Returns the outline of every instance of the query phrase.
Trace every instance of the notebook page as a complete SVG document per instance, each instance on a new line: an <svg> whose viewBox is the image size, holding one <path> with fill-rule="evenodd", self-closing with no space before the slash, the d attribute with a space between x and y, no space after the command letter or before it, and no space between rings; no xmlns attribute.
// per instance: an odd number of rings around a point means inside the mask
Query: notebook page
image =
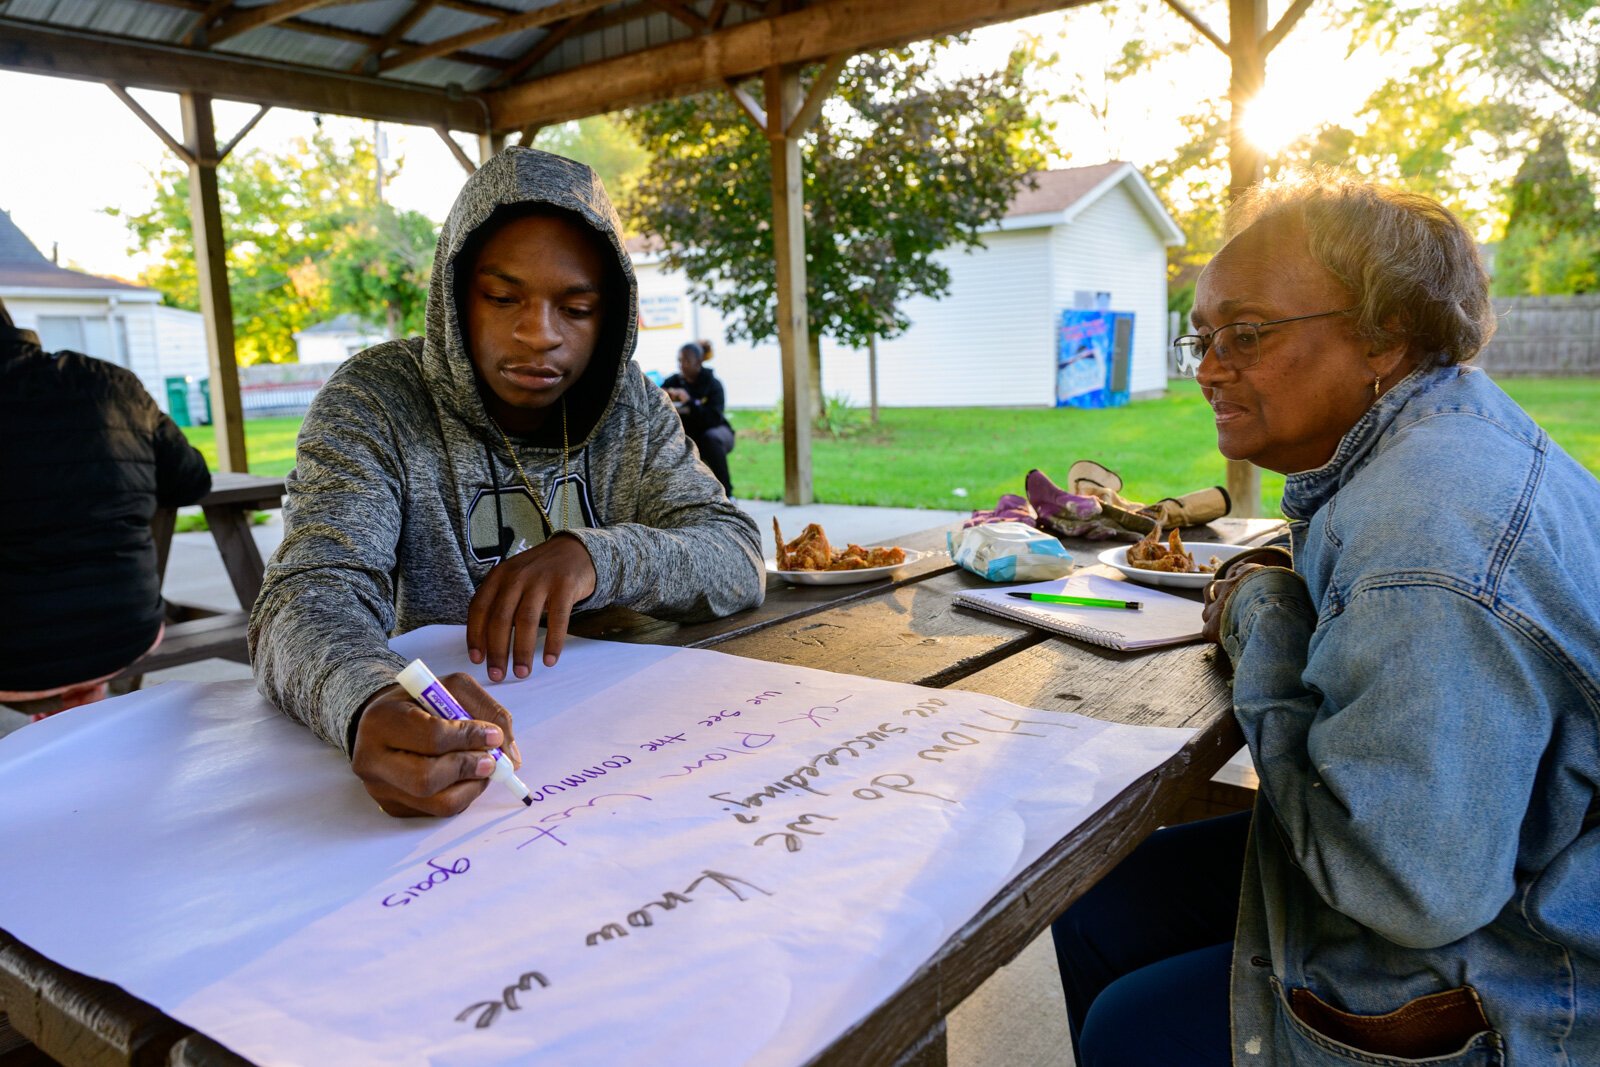
<svg viewBox="0 0 1600 1067"><path fill-rule="evenodd" d="M956 603L1012 618L1055 632L1120 649L1139 649L1181 643L1199 638L1202 628L1202 604L1152 588L1102 574L1079 572L1065 578L1027 584L966 591L959 595ZM1098 608L1024 601L1006 595L1012 592L1043 593L1113 599L1140 602L1141 610Z"/></svg>

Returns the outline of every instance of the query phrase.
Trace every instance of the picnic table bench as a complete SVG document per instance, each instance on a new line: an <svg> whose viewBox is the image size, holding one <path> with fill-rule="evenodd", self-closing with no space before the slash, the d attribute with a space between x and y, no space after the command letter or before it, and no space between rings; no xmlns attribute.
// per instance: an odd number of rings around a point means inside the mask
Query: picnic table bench
<svg viewBox="0 0 1600 1067"><path fill-rule="evenodd" d="M728 618L680 626L617 607L575 617L572 630L578 636L706 648L743 656L927 686L981 692L1031 707L1075 712L1112 722L1194 728L1195 734L1178 754L1118 795L1004 888L883 1004L832 1043L812 1063L826 1066L898 1064L934 1067L945 1063L945 1015L1039 935L1062 910L1103 876L1156 827L1180 820L1182 808L1244 743L1233 717L1230 691L1212 648L1199 643L1131 654L1077 643L1005 618L954 607L958 592L987 584L950 563L942 527L899 540L908 549L932 550L893 578L857 585L791 586L772 576L764 605ZM62 968L0 931L0 1012L10 1013L10 1025L52 1057L67 1064L244 1067L244 1059L115 986ZM1271 520L1224 520L1185 533L1186 539L1242 543L1263 540L1282 525ZM1104 543L1070 542L1079 564L1090 565ZM0 1050L0 1067L12 1066Z"/></svg>
<svg viewBox="0 0 1600 1067"><path fill-rule="evenodd" d="M202 510L240 604L240 610L218 613L209 609L169 602L169 618L161 644L118 673L117 680L135 679L144 674L211 658L219 658L248 663L246 636L249 614L264 579L264 562L250 530L252 513L280 508L285 490L284 479L229 472L214 473L211 491L198 502ZM165 576L176 519L176 509L160 508L152 520L159 574Z"/></svg>

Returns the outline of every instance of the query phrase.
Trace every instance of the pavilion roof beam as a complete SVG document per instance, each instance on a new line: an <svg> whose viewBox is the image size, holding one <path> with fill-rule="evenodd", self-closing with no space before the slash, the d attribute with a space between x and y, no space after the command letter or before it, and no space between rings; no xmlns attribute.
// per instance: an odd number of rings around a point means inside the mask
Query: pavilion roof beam
<svg viewBox="0 0 1600 1067"><path fill-rule="evenodd" d="M352 73L375 74L383 55L403 40L405 34L430 10L435 6L435 0L414 0L410 8L402 14L350 69Z"/></svg>
<svg viewBox="0 0 1600 1067"><path fill-rule="evenodd" d="M789 121L785 136L796 138L802 136L816 120L826 100L832 93L850 57L851 53L839 53L829 57L813 82L796 114Z"/></svg>
<svg viewBox="0 0 1600 1067"><path fill-rule="evenodd" d="M108 82L107 87L185 164L195 167L200 162L193 154L190 148L173 137L123 86ZM262 105L253 117L247 121L223 147L216 152L216 158L207 162L214 165L226 159L231 152L260 121L270 109L270 105Z"/></svg>
<svg viewBox="0 0 1600 1067"><path fill-rule="evenodd" d="M140 119L181 161L190 166L196 165L196 160L189 148L172 136L123 86L108 83L108 87L136 117Z"/></svg>
<svg viewBox="0 0 1600 1067"><path fill-rule="evenodd" d="M1202 19L1190 9L1180 0L1165 0L1166 4L1189 23L1198 32L1226 54L1229 50L1228 43L1218 34Z"/></svg>
<svg viewBox="0 0 1600 1067"><path fill-rule="evenodd" d="M289 18L277 24L278 28L360 45L370 48L381 40L381 36L324 23L319 23L297 18ZM462 51L452 56L452 60L493 69L502 69L509 65L509 60L468 51ZM203 13L209 6L207 0L144 0L148 2ZM479 9L487 6L479 4L467 6L451 0L439 0L444 5L465 9ZM123 37L117 39L141 43L138 39ZM503 9L487 8L499 14ZM400 42L411 45L416 42Z"/></svg>
<svg viewBox="0 0 1600 1067"><path fill-rule="evenodd" d="M233 100L397 122L430 125L477 131L486 128L486 113L479 97L451 96L447 91L323 71L239 55L218 55L155 42L135 43L123 37L54 28L0 15L0 69L172 92L195 92Z"/></svg>
<svg viewBox="0 0 1600 1067"><path fill-rule="evenodd" d="M341 3L349 3L353 0L279 0L249 8L239 9L214 29L206 31L205 36L210 46L260 27L279 23L308 11Z"/></svg>
<svg viewBox="0 0 1600 1067"><path fill-rule="evenodd" d="M1295 0L1291 5L1261 39L1260 48L1263 54L1271 53L1311 6L1314 0Z"/></svg>
<svg viewBox="0 0 1600 1067"><path fill-rule="evenodd" d="M614 0L556 0L556 2L535 10L509 16L489 25L403 50L395 55L380 61L379 70L386 71L409 65L423 59L450 56L473 45L530 29L546 26L599 9Z"/></svg>
<svg viewBox="0 0 1600 1067"><path fill-rule="evenodd" d="M213 0L204 8L199 17L181 39L181 43L185 45L193 45L202 39L210 26L233 5L234 0Z"/></svg>
<svg viewBox="0 0 1600 1067"><path fill-rule="evenodd" d="M219 161L226 158L232 151L265 116L271 109L271 105L264 104L259 106L258 110L219 151Z"/></svg>
<svg viewBox="0 0 1600 1067"><path fill-rule="evenodd" d="M665 13L689 28L692 32L703 33L711 29L713 24L690 8L676 0L649 0L652 6Z"/></svg>
<svg viewBox="0 0 1600 1067"><path fill-rule="evenodd" d="M636 0L606 10L598 9L585 15L552 25L547 36L542 38L519 58L503 61L505 70L479 92L486 92L512 84L551 52L564 40L572 36L595 33L647 17L655 11L648 0Z"/></svg>
<svg viewBox="0 0 1600 1067"><path fill-rule="evenodd" d="M763 106L759 103L734 81L728 80L724 83L727 90L735 101L758 128L765 132L768 127L768 119Z"/></svg>
<svg viewBox="0 0 1600 1067"><path fill-rule="evenodd" d="M482 2L482 0L439 0L440 5L456 10L491 18L498 18L508 14L516 14L517 10L500 6L496 4Z"/></svg>
<svg viewBox="0 0 1600 1067"><path fill-rule="evenodd" d="M579 69L534 79L487 93L495 129L511 129L530 123L549 124L658 100L669 96L721 87L727 81L751 77L774 65L821 62L833 55L883 47L1074 6L1087 0L924 0L915 4L884 5L880 0L833 0L793 12L741 24L614 59L588 64Z"/></svg>
<svg viewBox="0 0 1600 1067"><path fill-rule="evenodd" d="M487 87L493 89L512 83L524 73L536 65L571 35L594 23L596 19L596 13L592 12L586 15L573 17L550 27L542 38L520 56Z"/></svg>
<svg viewBox="0 0 1600 1067"><path fill-rule="evenodd" d="M1263 56L1274 50L1287 34L1312 5L1315 0L1295 0L1272 27L1261 36L1257 47ZM1168 6L1187 21L1204 37L1226 54L1233 55L1229 43L1224 40L1180 0L1164 0Z"/></svg>
<svg viewBox="0 0 1600 1067"><path fill-rule="evenodd" d="M441 125L435 125L434 130L469 175L475 173L478 165L455 140L447 128Z"/></svg>

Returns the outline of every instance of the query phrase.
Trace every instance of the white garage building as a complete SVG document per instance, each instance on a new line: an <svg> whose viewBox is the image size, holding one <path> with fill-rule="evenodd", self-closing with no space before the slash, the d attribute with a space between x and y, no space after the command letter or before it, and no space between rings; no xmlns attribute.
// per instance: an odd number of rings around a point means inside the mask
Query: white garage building
<svg viewBox="0 0 1600 1067"><path fill-rule="evenodd" d="M982 249L940 253L951 272L951 292L943 299L913 298L904 307L913 325L904 335L879 344L879 398L884 406L1053 406L1057 387L1057 330L1063 310L1078 308L1131 312L1135 318L1129 386L1134 396L1160 393L1167 384L1167 247L1182 244L1185 236L1132 164L1113 162L1039 173L1037 188L1020 190L1002 224L984 235ZM686 278L665 268L658 253L635 252L643 322L637 356L646 371L675 372L677 348L688 341L707 337L715 346L714 370L724 383L730 407L767 407L781 397L780 357L777 343L727 342L717 312L688 301ZM823 339L823 394L846 394L857 406L868 403L868 355Z"/></svg>
<svg viewBox="0 0 1600 1067"><path fill-rule="evenodd" d="M0 297L17 327L36 331L45 351L75 350L131 369L164 411L168 408L165 380L170 377L204 378L209 374L202 316L197 313L161 305L158 291L63 268L41 253L4 212L0 210Z"/></svg>

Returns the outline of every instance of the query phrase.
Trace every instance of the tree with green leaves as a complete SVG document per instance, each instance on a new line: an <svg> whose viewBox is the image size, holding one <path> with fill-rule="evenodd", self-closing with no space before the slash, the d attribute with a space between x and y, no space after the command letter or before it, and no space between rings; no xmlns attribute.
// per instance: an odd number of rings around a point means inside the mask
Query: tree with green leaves
<svg viewBox="0 0 1600 1067"><path fill-rule="evenodd" d="M337 231L320 272L328 280L330 305L335 314L349 311L368 322L377 317L374 312L381 308L388 336L395 338L423 332L431 265L438 237L436 226L425 216L415 211L400 211L381 201L368 213L350 219Z"/></svg>
<svg viewBox="0 0 1600 1067"><path fill-rule="evenodd" d="M1573 169L1563 139L1557 132L1546 132L1523 162L1512 184L1506 234L1497 251L1494 275L1494 292L1505 295L1557 295L1600 291L1600 212L1596 212L1594 188L1588 177Z"/></svg>
<svg viewBox="0 0 1600 1067"><path fill-rule="evenodd" d="M1545 243L1526 229L1520 237L1506 229L1513 206L1507 196L1512 171L1535 150L1543 132L1554 131L1570 146L1579 174L1600 168L1600 10L1588 0L1365 0L1326 9L1327 32L1348 33L1350 51L1374 47L1418 58L1372 93L1362 111L1347 123L1318 127L1266 160L1268 176L1286 168L1322 164L1349 169L1385 183L1434 197L1459 214L1485 241L1505 231L1509 242L1498 257L1497 272L1509 264L1520 278L1520 248L1541 262L1535 273L1546 279L1580 272L1583 239L1564 235ZM1215 93L1198 92L1199 103L1184 122L1189 134L1168 156L1145 169L1150 182L1178 217L1190 241L1170 253L1169 275L1173 310L1188 311L1195 274L1221 244L1228 189L1227 154L1228 114ZM1135 74L1154 84L1166 53L1156 50Z"/></svg>
<svg viewBox="0 0 1600 1067"><path fill-rule="evenodd" d="M912 295L942 296L949 291L950 273L937 256L943 249L977 247L985 227L1000 221L1024 177L1042 166L1041 129L1031 110L1036 93L1024 81L1030 54L1019 50L1002 71L944 79L934 70L945 41L853 56L802 147L808 320L816 415L821 401L820 337L827 336L852 347L900 334L910 325L901 304ZM760 341L776 336L776 271L772 234L771 158L767 140L726 92L718 92L650 105L632 113L630 124L651 157L626 210L663 243L668 263L689 279L692 298L716 309L727 319L730 335Z"/></svg>
<svg viewBox="0 0 1600 1067"><path fill-rule="evenodd" d="M419 213L397 211L377 200L377 159L370 138L355 137L341 144L321 131L276 155L259 150L234 153L217 168L238 359L241 364L295 360L294 332L346 311L367 321L388 322L392 331L420 329L437 228ZM173 163L155 176L156 200L145 212L107 211L124 219L135 251L152 255L157 261L142 273L139 281L161 292L167 304L198 310L198 287L189 210L187 169ZM385 181L399 171L390 166Z"/></svg>

